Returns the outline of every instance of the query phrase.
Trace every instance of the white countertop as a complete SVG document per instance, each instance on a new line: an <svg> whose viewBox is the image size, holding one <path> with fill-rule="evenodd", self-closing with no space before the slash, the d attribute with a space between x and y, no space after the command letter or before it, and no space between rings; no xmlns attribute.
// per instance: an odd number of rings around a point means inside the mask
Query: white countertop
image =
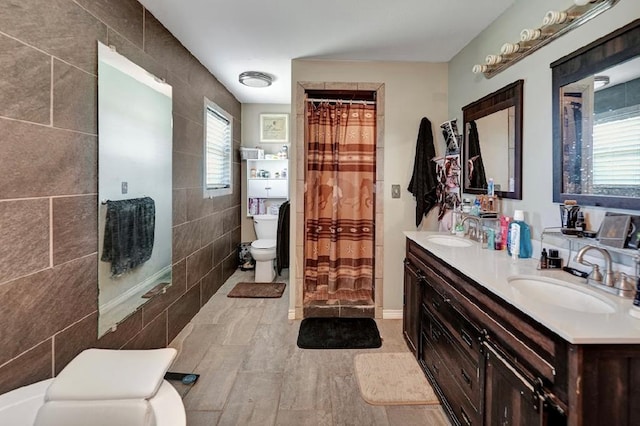
<svg viewBox="0 0 640 426"><path fill-rule="evenodd" d="M640 344L640 320L633 317L628 313L633 300L621 298L585 284L586 280L572 275L561 270L537 270L538 259L511 259L505 250L497 251L482 249L481 245L475 242L469 247L448 247L429 241L428 235L452 235L433 232L405 231L405 236L418 244L438 258L449 264L493 293L559 335L570 343L579 344ZM585 292L596 296L612 307L613 313L590 313L559 307L534 298L524 299L507 279L514 276L541 277L566 282L570 285L584 287Z"/></svg>

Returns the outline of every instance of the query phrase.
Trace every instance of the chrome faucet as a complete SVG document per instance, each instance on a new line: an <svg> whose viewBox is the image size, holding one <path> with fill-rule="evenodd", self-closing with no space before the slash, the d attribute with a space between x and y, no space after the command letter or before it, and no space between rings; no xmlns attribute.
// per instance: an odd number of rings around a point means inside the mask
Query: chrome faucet
<svg viewBox="0 0 640 426"><path fill-rule="evenodd" d="M480 218L475 216L467 216L462 219L461 223L464 227L465 222L470 221L476 222L474 227L469 226L468 234L470 239L477 241L484 242L484 235L482 231L482 226Z"/></svg>
<svg viewBox="0 0 640 426"><path fill-rule="evenodd" d="M615 282L614 274L612 266L612 260L609 252L605 249L590 245L586 245L579 250L575 257L575 261L586 266L592 266L593 268L589 278L608 287L613 287ZM599 269L599 266L590 262L583 260L584 254L590 250L595 250L601 253L604 259L605 274L604 281L602 274Z"/></svg>

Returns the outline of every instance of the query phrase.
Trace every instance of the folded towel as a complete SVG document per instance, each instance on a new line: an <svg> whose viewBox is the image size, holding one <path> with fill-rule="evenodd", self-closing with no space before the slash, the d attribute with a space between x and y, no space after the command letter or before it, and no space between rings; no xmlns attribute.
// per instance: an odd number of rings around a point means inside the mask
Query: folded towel
<svg viewBox="0 0 640 426"><path fill-rule="evenodd" d="M111 262L111 272L113 276L118 276L136 267L150 259L153 250L155 225L155 204L153 199L149 197L124 200L108 201L106 215L102 261Z"/></svg>

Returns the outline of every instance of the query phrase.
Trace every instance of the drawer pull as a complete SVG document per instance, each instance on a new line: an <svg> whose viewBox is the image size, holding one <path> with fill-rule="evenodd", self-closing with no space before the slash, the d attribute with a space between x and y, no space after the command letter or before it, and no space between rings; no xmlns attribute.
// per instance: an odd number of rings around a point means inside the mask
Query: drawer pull
<svg viewBox="0 0 640 426"><path fill-rule="evenodd" d="M463 419L466 425L471 426L472 424L470 419L461 406L460 408L460 412Z"/></svg>
<svg viewBox="0 0 640 426"><path fill-rule="evenodd" d="M431 335L434 341L437 342L438 342L441 336L441 334L437 329L433 328L432 327Z"/></svg>
<svg viewBox="0 0 640 426"><path fill-rule="evenodd" d="M471 380L468 374L462 369L461 370L461 374L464 380L467 384L467 385L471 386Z"/></svg>
<svg viewBox="0 0 640 426"><path fill-rule="evenodd" d="M460 329L460 334L463 340L469 347L473 347L473 340L469 334L463 329Z"/></svg>
<svg viewBox="0 0 640 426"><path fill-rule="evenodd" d="M439 375L439 371L438 367L434 364L432 364L432 368L435 374L438 375Z"/></svg>
<svg viewBox="0 0 640 426"><path fill-rule="evenodd" d="M434 299L433 301L432 299L432 306L437 310L439 310L441 305L438 301Z"/></svg>

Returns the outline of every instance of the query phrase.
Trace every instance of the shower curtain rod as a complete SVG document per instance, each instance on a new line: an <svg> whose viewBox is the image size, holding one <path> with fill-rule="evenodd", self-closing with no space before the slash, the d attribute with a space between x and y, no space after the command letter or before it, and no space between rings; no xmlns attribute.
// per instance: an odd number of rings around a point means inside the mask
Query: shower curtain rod
<svg viewBox="0 0 640 426"><path fill-rule="evenodd" d="M309 102L333 102L354 103L359 103L367 105L375 105L376 101L355 100L333 99L323 99L311 98L307 98L306 101Z"/></svg>

